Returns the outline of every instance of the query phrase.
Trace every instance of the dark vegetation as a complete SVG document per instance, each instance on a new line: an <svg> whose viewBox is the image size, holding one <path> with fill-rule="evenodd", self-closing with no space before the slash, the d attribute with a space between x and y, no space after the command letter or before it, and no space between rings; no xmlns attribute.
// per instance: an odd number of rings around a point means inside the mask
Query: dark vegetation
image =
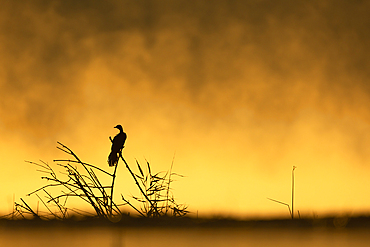
<svg viewBox="0 0 370 247"><path fill-rule="evenodd" d="M15 202L14 209L12 213L1 218L10 219L21 219L66 220L73 218L93 218L108 219L115 222L121 220L122 217L128 217L129 213L125 213L127 206L135 211L137 216L148 218L169 217L183 217L188 213L187 206L176 202L171 189L171 185L174 176L182 176L172 172L173 161L169 171L163 172L153 173L149 162L146 162L146 170L136 161L138 173L134 173L122 155L121 150L119 153L119 158L125 165L140 193L139 196L132 196L131 201L122 195L118 201L113 198L114 190L117 189L115 184L117 168L119 164L115 165L113 174L101 168L84 162L68 147L58 142L57 148L69 155L69 159L62 159L54 160L54 167L43 161L39 163L27 162L38 167L38 170L46 175L41 178L47 181L47 184L31 192L26 196L36 196L41 203L42 209L38 205L36 209L31 207L23 198L20 198L21 202ZM77 200L81 200L90 205L93 213L80 210L80 209L68 207L68 201ZM108 176L111 182L107 186L101 182L102 176ZM56 167L60 167L62 171L56 172Z"/></svg>
<svg viewBox="0 0 370 247"><path fill-rule="evenodd" d="M339 230L337 231L356 229L370 229L370 216L329 216L322 218L315 218L315 217L295 219L284 218L274 219L253 219L241 220L230 218L221 218L217 217L205 218L198 218L185 216L183 217L158 217L154 218L142 217L135 217L124 214L121 220L113 223L108 220L103 220L96 217L92 217L77 215L74 217L70 217L62 221L55 219L46 221L39 218L12 220L8 218L0 219L0 226L13 227L60 227L64 226L79 227L157 227L171 228L178 227L215 228L232 228L261 229L283 229L322 230Z"/></svg>
<svg viewBox="0 0 370 247"><path fill-rule="evenodd" d="M39 163L27 162L37 167L39 172L46 174L40 177L48 183L26 195L37 197L40 203L36 208L31 207L24 198L20 198L20 202L15 202L13 212L0 218L0 226L14 227L23 226L38 227L61 226L65 225L81 227L100 226L113 226L132 227L232 227L266 228L335 229L345 229L370 228L370 216L352 216L348 215L320 217L315 216L294 218L293 212L294 198L294 166L292 172L292 207L287 203L268 198L273 201L287 206L291 219L284 218L266 219L254 219L240 220L231 218L213 217L205 218L189 217L186 205L177 203L171 189L174 176L182 177L183 176L172 172L173 161L168 171L155 173L147 160L144 167L137 160L135 165L137 172L133 171L120 152L119 157L120 161L114 168L112 173L93 165L84 162L68 147L58 142L57 148L68 155L68 159L62 159L54 160L53 166L43 161ZM112 197L116 188L117 168L122 161L138 189L139 195L127 198L122 195L117 201ZM68 207L69 200L83 200L91 208L90 212L83 211L77 208ZM109 177L110 181L108 185L101 183L103 176ZM132 213L128 213L127 209L131 209ZM57 172L58 167L61 171Z"/></svg>

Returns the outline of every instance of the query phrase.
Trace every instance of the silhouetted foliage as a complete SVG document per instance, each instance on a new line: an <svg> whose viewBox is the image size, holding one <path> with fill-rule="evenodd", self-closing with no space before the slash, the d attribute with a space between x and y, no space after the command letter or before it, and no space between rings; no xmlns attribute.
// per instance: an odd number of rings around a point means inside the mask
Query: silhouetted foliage
<svg viewBox="0 0 370 247"><path fill-rule="evenodd" d="M57 148L69 155L72 159L62 159L54 160L55 165L61 167L63 171L59 173L55 172L55 169L45 162L36 163L27 161L29 163L39 167L38 171L46 174L42 179L47 180L47 184L31 192L27 196L35 195L47 211L40 211L38 205L35 211L21 198L22 203L15 203L14 211L5 218L26 218L30 216L42 219L67 219L73 215L92 216L117 221L123 216L122 208L128 206L135 210L140 216L147 217L173 216L177 217L186 215L188 212L185 205L176 203L170 187L172 180L171 176L182 176L172 172L172 164L169 172L152 174L150 166L147 161L148 173L144 173L138 162L136 163L141 174L134 174L126 161L122 155L122 149L119 150L118 157L123 161L134 180L140 192L140 196L132 198L141 205L137 207L122 196L123 203L117 204L113 199L113 193L115 186L116 173L118 165L118 159L112 174L100 168L82 161L71 149L59 142ZM95 215L76 208L70 208L66 206L70 198L77 198L83 200L94 209ZM102 176L108 176L112 179L110 185L102 185L101 180ZM57 195L51 193L57 189Z"/></svg>
<svg viewBox="0 0 370 247"><path fill-rule="evenodd" d="M67 200L72 197L78 197L93 207L96 214L99 217L109 218L113 216L121 214L121 212L117 204L113 202L112 193L116 172L116 168L112 174L102 169L87 163L81 161L77 155L70 149L66 146L58 142L57 148L73 157L72 159L54 160L58 166L64 168L64 172L58 175L51 166L44 162L38 163L28 162L42 168L38 171L46 173L48 175L41 177L49 182L48 184L28 194L28 196L35 194L50 213L45 215L37 214L41 217L47 218L54 217L60 219L64 219L68 217L70 212L81 214L85 214L87 213L80 210L66 207ZM97 171L113 178L112 179L112 184L107 186L102 185L97 175ZM61 193L55 196L52 196L51 192L47 189L61 187ZM40 195L42 192L47 199L45 202ZM25 209L29 208L18 204L18 208ZM52 211L51 207L56 205L57 211Z"/></svg>
<svg viewBox="0 0 370 247"><path fill-rule="evenodd" d="M142 168L136 159L136 162L139 172L138 174L133 173L130 168L131 173L135 180L137 185L140 189L142 195L138 197L132 196L133 199L141 204L139 209L134 206L126 199L122 196L123 200L141 215L147 217L174 216L183 216L188 213L186 205L182 204L177 204L176 202L170 186L173 181L172 176L178 176L183 177L183 176L172 172L173 162L171 165L171 169L167 172L160 172L153 174L150 165L148 161L146 161L147 167L145 174Z"/></svg>

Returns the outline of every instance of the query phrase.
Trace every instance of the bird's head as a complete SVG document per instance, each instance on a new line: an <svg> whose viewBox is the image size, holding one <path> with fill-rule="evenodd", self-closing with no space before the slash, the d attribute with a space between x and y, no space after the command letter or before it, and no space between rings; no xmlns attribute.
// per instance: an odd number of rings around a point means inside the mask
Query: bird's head
<svg viewBox="0 0 370 247"><path fill-rule="evenodd" d="M113 127L119 129L121 133L122 131L123 133L123 129L121 125L116 125L118 126Z"/></svg>

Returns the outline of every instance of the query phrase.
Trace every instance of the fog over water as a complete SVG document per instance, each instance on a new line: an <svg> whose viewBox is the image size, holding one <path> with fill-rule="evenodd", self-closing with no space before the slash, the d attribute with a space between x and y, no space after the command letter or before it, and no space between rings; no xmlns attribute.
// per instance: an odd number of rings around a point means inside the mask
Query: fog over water
<svg viewBox="0 0 370 247"><path fill-rule="evenodd" d="M56 140L71 146L85 161L105 167L110 145L108 138L116 133L112 127L121 122L128 136L124 154L130 160L147 158L159 170L168 169L175 152L175 170L187 176L174 184L179 200L191 205L193 211L242 215L286 214L286 208L265 199L270 197L289 202L291 167L297 165L296 206L308 214L314 212L367 210L370 206L367 194L370 154L370 69L369 49L370 3L366 1L265 1L261 0L239 1L150 1L46 1L18 2L1 0L0 19L0 166L3 171L0 178L7 185L0 190L0 197L8 202L0 210L9 210L13 194L20 198L42 183L34 168L24 164L24 160L45 159L50 162L61 155L55 148Z"/></svg>

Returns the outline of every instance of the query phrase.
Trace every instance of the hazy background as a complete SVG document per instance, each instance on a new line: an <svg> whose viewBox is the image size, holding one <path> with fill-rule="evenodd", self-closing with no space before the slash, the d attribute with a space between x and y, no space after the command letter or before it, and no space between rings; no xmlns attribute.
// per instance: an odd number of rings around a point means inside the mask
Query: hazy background
<svg viewBox="0 0 370 247"><path fill-rule="evenodd" d="M68 158L55 148L57 140L67 145L85 161L109 170L106 160L110 150L109 136L117 134L115 124L122 124L128 136L123 154L132 166L136 157L141 162L148 160L156 171L168 170L174 156L174 171L187 176L174 183L174 192L179 202L189 204L191 211L200 215L216 214L246 216L289 215L286 207L270 201L266 197L290 203L292 165L296 166L296 207L302 215L349 212L354 213L370 211L370 83L370 16L370 1L329 0L305 1L222 0L214 1L198 0L154 1L150 0L84 1L14 1L0 0L0 169L0 211L6 213L12 210L13 195L19 203L19 197L29 200L25 195L45 183L34 167L24 162L43 160L51 163L54 158ZM122 180L118 185L123 195L138 194L124 167L120 166L118 175Z"/></svg>

